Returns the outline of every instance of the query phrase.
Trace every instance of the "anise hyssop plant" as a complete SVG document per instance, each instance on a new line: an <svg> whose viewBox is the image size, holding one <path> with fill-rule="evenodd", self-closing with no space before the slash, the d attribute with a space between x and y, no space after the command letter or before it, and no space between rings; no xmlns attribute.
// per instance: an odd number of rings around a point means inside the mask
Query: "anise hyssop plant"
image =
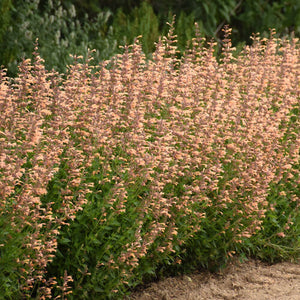
<svg viewBox="0 0 300 300"><path fill-rule="evenodd" d="M246 46L236 58L230 39L230 29L225 29L222 52L218 60L214 55L215 43L209 43L197 34L184 55L179 59L172 27L169 34L158 41L153 57L147 60L143 53L138 38L133 45L124 48L124 53L94 66L91 61L76 57L65 75L47 71L36 50L33 61L24 60L15 79L7 78L4 68L0 73L0 290L5 297L15 299L22 297L96 299L120 295L154 272L158 266L180 264L185 255L185 245L193 245L199 264L231 256L239 245L260 231L267 211L273 209L267 200L272 186L288 182L290 190L286 192L295 210L299 210L299 109L300 67L299 39L281 40L272 31L269 40L253 36L253 46ZM292 219L287 219L286 230L293 225ZM278 236L284 238L284 229Z"/></svg>

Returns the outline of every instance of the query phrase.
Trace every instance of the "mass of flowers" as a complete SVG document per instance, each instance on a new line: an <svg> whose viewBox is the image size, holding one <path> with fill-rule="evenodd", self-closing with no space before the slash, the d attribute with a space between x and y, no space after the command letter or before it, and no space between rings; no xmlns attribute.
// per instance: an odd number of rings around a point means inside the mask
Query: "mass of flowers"
<svg viewBox="0 0 300 300"><path fill-rule="evenodd" d="M299 211L299 158L300 48L298 39L278 39L272 30L269 39L253 36L253 45L247 46L237 55L231 44L229 27L225 29L222 47L216 56L216 43L205 40L198 33L182 57L177 53L176 40L171 28L169 34L159 40L151 58L145 57L138 39L133 45L125 47L123 53L94 66L91 53L89 58L75 57L66 74L46 70L36 48L33 60L26 59L20 64L18 76L13 79L6 76L5 68L0 71L0 268L0 290L8 297L70 299L117 295L134 286L164 262L172 266L184 263L185 254L194 241L199 240L198 260L206 262L234 255L239 246L263 229L263 223L267 213L276 210L276 203L268 201L273 186L288 185L288 189L281 189L279 197L287 197L295 211ZM294 221L288 214L285 227L277 233L277 239L284 238ZM226 245L218 252L222 240Z"/></svg>

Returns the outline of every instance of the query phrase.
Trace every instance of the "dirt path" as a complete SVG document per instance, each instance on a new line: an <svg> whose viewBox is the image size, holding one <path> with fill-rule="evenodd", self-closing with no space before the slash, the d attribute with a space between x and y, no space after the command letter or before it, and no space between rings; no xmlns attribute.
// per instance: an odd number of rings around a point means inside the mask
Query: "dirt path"
<svg viewBox="0 0 300 300"><path fill-rule="evenodd" d="M251 260L243 263L232 263L224 270L218 274L204 273L199 273L172 278L168 278L157 283L153 283L142 291L138 291L131 295L130 299L143 300L171 300L175 299L182 300L205 300L209 299L214 300L231 300L235 299L252 300L300 300L300 264L294 264L286 262L273 265L268 265L258 261Z"/></svg>

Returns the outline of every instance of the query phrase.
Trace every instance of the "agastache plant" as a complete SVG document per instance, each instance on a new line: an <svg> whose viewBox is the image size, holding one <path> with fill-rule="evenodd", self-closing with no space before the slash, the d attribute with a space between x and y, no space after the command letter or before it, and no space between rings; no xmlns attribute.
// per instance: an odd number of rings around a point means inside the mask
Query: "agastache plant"
<svg viewBox="0 0 300 300"><path fill-rule="evenodd" d="M269 208L267 199L271 184L276 184L285 178L294 178L291 184L296 188L299 184L299 169L293 167L299 163L299 118L291 122L291 112L299 106L299 40L294 38L290 40L277 39L273 30L269 39L253 36L253 46L246 46L237 57L230 39L231 28L225 27L220 57L215 56L215 42L207 41L197 33L182 58L178 54L172 25L169 34L158 41L151 59L146 59L138 37L133 45L124 47L123 53L94 66L91 58L74 57L74 62L63 75L46 70L36 47L33 60L24 60L15 79L8 78L4 69L0 72L0 216L3 229L0 242L1 264L10 260L4 275L15 281L20 293L28 298L39 295L40 299L76 297L81 294L82 285L90 279L96 285L107 285L110 290L102 293L117 293L133 282L140 265L148 260L154 265L173 256L208 223L220 225L219 234L229 236L232 245L241 243L261 230L265 214ZM83 235L81 248L59 245L72 230L88 213L95 214ZM79 262L81 250L91 253L82 258L85 262L82 271L62 262L60 271L56 274L51 267L61 255L75 255L70 259ZM94 248L95 252L85 249L94 232L102 236ZM50 199L50 195L55 182L58 192ZM235 252L229 247L226 256L230 256ZM117 274L109 283L108 274ZM2 279L1 285L7 286L8 282Z"/></svg>

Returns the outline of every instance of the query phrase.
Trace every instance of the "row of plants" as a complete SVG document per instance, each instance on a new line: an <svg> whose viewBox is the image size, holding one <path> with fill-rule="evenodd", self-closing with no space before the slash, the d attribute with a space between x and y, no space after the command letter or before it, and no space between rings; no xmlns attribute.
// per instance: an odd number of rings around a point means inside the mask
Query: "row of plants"
<svg viewBox="0 0 300 300"><path fill-rule="evenodd" d="M8 77L4 68L0 74L0 292L5 299L102 299L119 298L127 294L139 284L166 274L191 271L197 268L219 269L235 254L243 257L254 256L270 261L299 258L300 236L299 202L300 196L299 158L300 152L299 125L299 39L277 39L273 30L269 39L253 36L253 45L244 47L239 56L234 57L229 28L224 29L223 48L218 61L215 56L216 43L207 41L197 30L190 49L179 58L176 36L172 25L168 35L159 40L151 59L146 58L139 40L123 49L123 53L98 64L93 63L91 51L86 59L75 55L65 74L47 70L36 45L32 60L24 59L15 78Z"/></svg>
<svg viewBox="0 0 300 300"><path fill-rule="evenodd" d="M39 38L39 50L41 57L45 59L46 68L49 70L53 68L60 72L66 72L66 65L71 63L70 53L86 56L89 49L97 49L94 58L97 63L103 60L111 58L114 54L121 53L118 45L132 44L137 36L142 35L142 46L145 54L150 55L154 50L154 42L158 42L158 37L166 34L173 15L177 16L175 31L178 37L178 48L182 54L188 43L194 35L194 22L198 23L202 35L208 38L215 38L220 44L222 39L222 27L227 23L233 28L234 36L233 44L240 50L245 43L251 43L249 36L253 33L259 32L266 37L270 28L275 28L281 36L293 33L299 37L300 29L299 17L300 7L299 1L295 0L258 1L246 0L232 0L228 1L214 0L171 1L167 0L129 1L104 1L92 0L88 1L66 0L2 0L0 4L0 64L8 68L8 75L16 76L18 63L24 58L31 57L36 38Z"/></svg>

